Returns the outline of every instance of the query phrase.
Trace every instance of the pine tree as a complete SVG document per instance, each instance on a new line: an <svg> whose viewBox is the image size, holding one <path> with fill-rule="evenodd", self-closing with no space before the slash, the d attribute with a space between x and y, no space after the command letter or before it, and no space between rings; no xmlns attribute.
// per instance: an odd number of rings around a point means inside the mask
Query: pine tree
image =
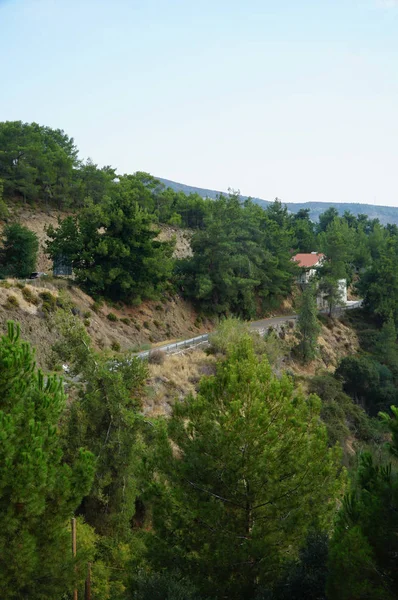
<svg viewBox="0 0 398 600"><path fill-rule="evenodd" d="M0 252L0 267L3 273L7 275L22 278L28 277L36 268L37 255L39 247L39 243L37 235L26 227L16 223L5 226L3 233L3 247Z"/></svg>
<svg viewBox="0 0 398 600"><path fill-rule="evenodd" d="M58 425L65 406L62 381L54 377L46 377L35 368L34 356L30 346L19 339L19 327L9 322L7 335L0 339L0 584L2 600L21 599L38 600L60 597L71 588L74 575L73 562L70 549L69 519L91 486L94 474L94 460L91 454L82 450L76 453L76 458L70 465L63 462Z"/></svg>
<svg viewBox="0 0 398 600"><path fill-rule="evenodd" d="M315 358L317 347L317 339L320 329L317 317L317 306L314 286L310 283L304 291L301 301L301 303L298 320L298 327L300 340L299 345L300 354L304 363L311 361Z"/></svg>
<svg viewBox="0 0 398 600"><path fill-rule="evenodd" d="M267 361L256 358L251 339L246 337L235 346L225 361L218 366L217 376L203 379L198 396L175 405L167 430L161 433L157 468L154 480L154 533L147 541L155 568L179 569L196 584L203 594L218 598L253 598L257 588L275 582L283 561L294 556L305 539L310 524L327 524L334 509L336 495L341 487L339 449L328 449L326 429L319 421L320 401L315 395L307 398L293 388L291 381L285 376L279 380L273 376Z"/></svg>

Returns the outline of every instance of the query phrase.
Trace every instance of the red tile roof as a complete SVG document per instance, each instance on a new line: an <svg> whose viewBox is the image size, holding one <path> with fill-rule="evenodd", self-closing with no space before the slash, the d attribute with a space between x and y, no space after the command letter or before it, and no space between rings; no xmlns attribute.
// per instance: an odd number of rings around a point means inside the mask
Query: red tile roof
<svg viewBox="0 0 398 600"><path fill-rule="evenodd" d="M293 258L294 261L298 263L298 266L305 268L315 267L325 256L323 253L297 253Z"/></svg>

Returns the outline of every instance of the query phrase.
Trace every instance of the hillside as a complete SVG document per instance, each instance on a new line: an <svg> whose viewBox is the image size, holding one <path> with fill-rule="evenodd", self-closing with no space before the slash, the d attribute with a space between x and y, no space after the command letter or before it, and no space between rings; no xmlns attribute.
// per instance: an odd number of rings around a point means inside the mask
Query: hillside
<svg viewBox="0 0 398 600"><path fill-rule="evenodd" d="M328 208L334 207L341 216L345 211L349 211L356 216L360 214L365 214L371 219L378 219L383 225L392 224L398 224L398 207L381 206L355 203L343 203L307 202L305 203L284 203L290 212L295 213L303 209L309 209L310 213L310 217L313 221L317 221L321 213L325 212ZM216 191L183 184L162 178L158 178L165 186L186 194L195 193L204 198L216 199L218 195L225 192ZM252 201L261 206L265 207L270 204L270 201L255 197L251 197ZM248 199L248 196L241 196L242 200Z"/></svg>

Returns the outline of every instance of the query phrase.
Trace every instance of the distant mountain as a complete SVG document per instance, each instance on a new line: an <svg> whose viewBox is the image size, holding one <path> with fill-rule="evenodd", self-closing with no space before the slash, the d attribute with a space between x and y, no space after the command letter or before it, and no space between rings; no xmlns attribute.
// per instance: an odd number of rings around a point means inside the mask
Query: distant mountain
<svg viewBox="0 0 398 600"><path fill-rule="evenodd" d="M365 214L372 219L378 218L382 224L398 224L398 207L393 207L354 203L338 203L316 202L308 202L304 203L284 203L290 212L294 213L302 209L310 209L310 217L313 221L317 221L320 214L333 205L341 216L346 210L355 215L361 214ZM196 193L205 198L215 199L221 193L226 193L213 190L191 186L161 178L157 178L167 187L169 187L176 191L180 191L186 194ZM271 202L260 198L252 197L252 201L261 206L266 207ZM241 196L242 200L247 199L247 196Z"/></svg>

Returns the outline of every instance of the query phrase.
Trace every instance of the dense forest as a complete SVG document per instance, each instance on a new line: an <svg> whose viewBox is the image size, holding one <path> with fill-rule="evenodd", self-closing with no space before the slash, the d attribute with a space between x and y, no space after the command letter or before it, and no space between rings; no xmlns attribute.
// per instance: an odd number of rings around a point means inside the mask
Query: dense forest
<svg viewBox="0 0 398 600"><path fill-rule="evenodd" d="M185 295L203 314L217 315L221 322L206 351L214 357L212 372L201 377L194 394L175 402L170 416L147 417L144 412L149 364L129 354L95 351L82 321L64 295L56 303L48 293L44 316L59 335L52 351L69 369L68 379L37 369L33 348L24 340L17 323L9 322L0 342L0 585L3 599L70 600L75 594L101 600L305 600L392 600L398 598L398 344L398 227L330 208L314 223L306 209L292 215L278 200L264 208L233 193L210 200L174 191L146 173L118 175L115 169L80 161L74 141L62 131L27 123L0 123L0 218L4 224L0 254L0 277L25 278L34 267L39 242L34 234L15 220L13 208L22 205L55 207L63 212L57 227L48 227L47 253L73 269L75 282L94 297L139 305L145 298L158 299L166 292ZM338 318L347 323L359 340L359 352L342 356L336 368L303 377L276 366L275 355L288 352L304 365L311 365L319 353L318 332ZM296 294L298 318L294 344L287 349L274 331L261 336L252 332L243 320L265 315ZM328 257L312 282L298 291L294 253L320 251ZM178 261L173 256L173 243L158 241L158 230L164 223L190 230L192 256ZM343 278L363 301L363 308L336 317L332 309L340 303L338 281ZM331 315L317 313L316 296L320 288L327 299ZM77 531L77 552L71 552L71 518Z"/></svg>

